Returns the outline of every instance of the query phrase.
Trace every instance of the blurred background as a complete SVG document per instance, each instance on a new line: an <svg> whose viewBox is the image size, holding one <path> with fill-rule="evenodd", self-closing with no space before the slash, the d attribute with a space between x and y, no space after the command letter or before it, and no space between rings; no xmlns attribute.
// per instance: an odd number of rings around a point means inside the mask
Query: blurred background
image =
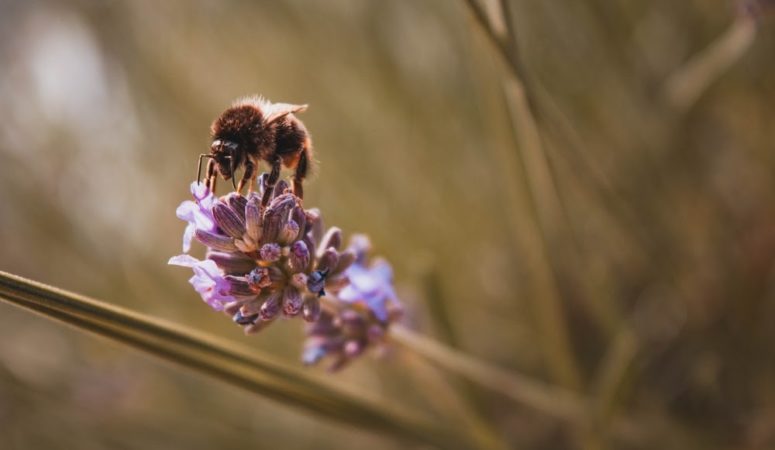
<svg viewBox="0 0 775 450"><path fill-rule="evenodd" d="M305 185L305 205L321 207L327 224L371 235L376 251L391 261L410 327L487 361L587 395L596 428L583 432L448 375L397 349L380 359L370 356L335 375L320 375L445 419L451 409L478 417L511 448L775 448L775 107L775 22L762 16L755 33L732 50L739 55L690 102L671 102L664 86L693 57L736 26L741 8L730 1L657 1L508 2L540 134L539 154L524 145L525 127L515 106L511 73L463 1L294 0L286 2L204 1L1 1L0 19L0 269L246 343L298 366L303 330L290 321L248 338L227 317L213 313L187 283L189 271L166 265L169 257L180 253L183 224L174 214L195 175L197 154L207 151L209 123L237 97L259 93L274 101L310 104L302 118L312 135L318 163L312 181ZM402 448L405 444L314 417L0 303L0 448L18 449ZM499 27L497 4L487 4L488 17ZM610 426L618 416L628 418L627 427Z"/></svg>

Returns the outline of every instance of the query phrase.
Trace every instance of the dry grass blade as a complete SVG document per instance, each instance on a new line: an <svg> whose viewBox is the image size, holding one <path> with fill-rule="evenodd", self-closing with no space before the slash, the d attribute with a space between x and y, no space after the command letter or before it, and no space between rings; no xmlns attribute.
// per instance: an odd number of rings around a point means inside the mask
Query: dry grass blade
<svg viewBox="0 0 775 450"><path fill-rule="evenodd" d="M533 408L553 417L577 424L584 423L584 402L579 396L570 391L534 380L521 375L509 372L451 349L400 326L393 326L391 330L391 338L449 371L460 375L484 387L505 395L519 403Z"/></svg>
<svg viewBox="0 0 775 450"><path fill-rule="evenodd" d="M724 34L678 69L667 80L663 94L671 106L682 111L688 110L700 97L704 91L749 49L754 40L756 29L756 24L754 19L748 16L741 16L734 22Z"/></svg>
<svg viewBox="0 0 775 450"><path fill-rule="evenodd" d="M145 316L7 273L0 271L0 299L23 308L66 323L80 329L114 340L253 392L322 416L326 418L395 437L442 447L459 447L470 440L454 435L426 419L364 397L354 395L312 377L298 370L205 334L193 332L163 321Z"/></svg>
<svg viewBox="0 0 775 450"><path fill-rule="evenodd" d="M524 200L515 198L511 203L524 205L529 213L528 219L513 206L509 211L509 219L515 229L523 226L528 237L522 239L522 244L534 270L533 282L536 295L532 296L548 365L555 379L568 388L577 389L581 387L581 378L572 351L563 313L562 300L558 291L556 276L548 255L547 241L558 234L559 224L567 222L541 139L537 118L537 108L531 91L526 84L525 71L517 53L516 36L508 1L500 1L498 16L504 32L499 32L480 3L475 0L467 0L468 5L478 23L504 60L509 69L510 77L505 84L505 92L511 115L517 152L523 172L520 176L506 177L524 179L526 195ZM508 157L504 157L504 167L517 165L507 163ZM516 198L516 189L510 189Z"/></svg>

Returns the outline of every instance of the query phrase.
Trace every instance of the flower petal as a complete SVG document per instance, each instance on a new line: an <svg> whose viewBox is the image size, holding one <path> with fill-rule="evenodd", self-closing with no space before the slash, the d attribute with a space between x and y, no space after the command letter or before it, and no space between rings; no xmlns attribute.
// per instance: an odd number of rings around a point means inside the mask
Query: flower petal
<svg viewBox="0 0 775 450"><path fill-rule="evenodd" d="M200 261L193 257L187 254L183 254L171 257L168 262L169 265L175 265L185 267L194 267Z"/></svg>
<svg viewBox="0 0 775 450"><path fill-rule="evenodd" d="M185 229L183 234L182 243L182 250L184 253L188 253L191 247L191 243L194 233L196 227L192 224L188 224Z"/></svg>

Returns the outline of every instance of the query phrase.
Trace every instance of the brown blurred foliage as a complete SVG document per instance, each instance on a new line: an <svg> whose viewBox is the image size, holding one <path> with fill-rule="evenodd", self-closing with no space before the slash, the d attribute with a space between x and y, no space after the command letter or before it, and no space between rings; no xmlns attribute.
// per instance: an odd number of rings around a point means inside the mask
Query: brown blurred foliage
<svg viewBox="0 0 775 450"><path fill-rule="evenodd" d="M567 337L579 390L591 398L598 429L575 431L501 397L443 375L398 352L379 360L367 358L335 378L419 409L444 409L451 391L517 448L770 448L775 445L775 271L775 23L763 17L750 48L686 110L672 109L661 94L666 79L732 25L737 10L730 2L670 1L510 2L519 48L531 86L540 86L538 123L556 201L543 197L518 146L503 85L510 74L462 2L357 0L268 2L166 1L1 1L0 8L0 268L254 345L296 364L302 331L289 322L247 339L227 318L212 313L187 284L188 272L165 265L180 249L183 224L173 214L194 176L197 155L208 148L208 123L236 97L257 93L276 101L310 104L302 118L312 134L318 162L313 180L305 186L305 204L322 208L327 224L371 235L377 250L392 261L411 325L469 353L545 380L558 380L544 336L558 326ZM0 304L0 448L400 448L400 444L296 412ZM537 319L544 293L534 281L542 268L529 250L539 240L561 308L557 323ZM622 428L611 425L617 416L629 420Z"/></svg>

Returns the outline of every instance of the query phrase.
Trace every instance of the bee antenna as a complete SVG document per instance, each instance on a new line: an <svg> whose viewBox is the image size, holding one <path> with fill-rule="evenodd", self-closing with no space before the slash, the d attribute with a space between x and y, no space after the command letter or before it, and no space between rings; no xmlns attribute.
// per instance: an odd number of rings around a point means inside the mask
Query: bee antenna
<svg viewBox="0 0 775 450"><path fill-rule="evenodd" d="M200 154L198 159L197 178L197 183L201 183L201 171L202 159L205 158L212 158L212 155L208 154Z"/></svg>

